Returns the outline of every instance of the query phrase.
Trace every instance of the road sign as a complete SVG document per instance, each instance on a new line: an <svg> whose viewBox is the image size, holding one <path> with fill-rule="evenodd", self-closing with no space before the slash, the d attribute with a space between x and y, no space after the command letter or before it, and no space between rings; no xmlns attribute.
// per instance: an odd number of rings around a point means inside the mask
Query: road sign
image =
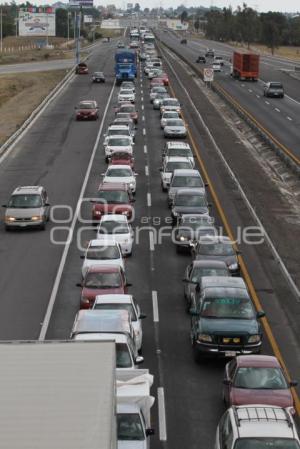
<svg viewBox="0 0 300 449"><path fill-rule="evenodd" d="M73 8L75 7L79 8L80 7L85 8L89 8L93 7L93 0L69 0L69 6Z"/></svg>
<svg viewBox="0 0 300 449"><path fill-rule="evenodd" d="M203 71L204 77L204 81L207 82L212 82L214 79L214 72L212 68L204 68Z"/></svg>

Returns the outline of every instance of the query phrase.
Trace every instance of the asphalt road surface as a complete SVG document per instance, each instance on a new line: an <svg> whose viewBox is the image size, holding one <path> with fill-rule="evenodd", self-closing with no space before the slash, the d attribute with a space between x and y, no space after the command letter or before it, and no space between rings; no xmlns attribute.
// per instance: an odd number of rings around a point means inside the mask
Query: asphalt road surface
<svg viewBox="0 0 300 449"><path fill-rule="evenodd" d="M106 166L102 144L105 130L114 117L113 106L118 98L112 75L108 76L106 84L92 84L89 76L77 76L28 131L0 167L0 203L6 203L12 190L18 185L43 184L47 189L52 206L62 206L53 210L54 218L45 231L5 232L2 226L0 232L0 253L1 269L0 286L2 293L0 313L0 339L38 339L40 334L50 298L55 301L46 334L46 339L64 339L69 337L74 318L79 307L80 289L74 285L80 281L81 255L78 243L95 236L95 230L82 219L90 219L91 205L86 200L81 209L82 220L74 220L73 239L69 246L63 242L71 225L79 198L88 198L94 195ZM130 291L134 294L147 318L144 322L143 366L156 376L153 392L157 399L153 412L153 420L157 431L151 442L151 448L213 448L216 424L224 410L221 396L224 361L207 361L197 366L193 360L189 336L190 319L185 312L182 279L185 268L191 259L189 254L177 255L169 235L163 236L161 242L154 243L149 234L164 227L170 214L166 204L166 194L161 191L160 180L161 150L165 142L159 124L159 112L153 110L149 100L149 84L140 73L137 82L137 105L139 120L135 149L135 168L138 173L134 228L136 237L132 256L125 261L128 280L133 284ZM292 377L300 377L299 336L297 325L297 308L267 248L241 245L243 256L256 290L266 311L269 322ZM172 87L181 100L192 138L196 142L195 151L200 151L205 165L231 227L235 229L253 224L248 212L223 166L210 147L199 121L171 70L168 68ZM90 72L99 70L112 74L114 42L95 50L89 61ZM98 100L100 119L95 122L75 122L74 107L82 99ZM222 128L224 144L231 146L233 137ZM270 342L265 334L263 353L272 353ZM223 225L215 203L212 212L218 225ZM158 401L163 411L163 396L165 400L166 430L164 426L164 413L158 414ZM221 129L212 127L211 132L217 136Z"/></svg>

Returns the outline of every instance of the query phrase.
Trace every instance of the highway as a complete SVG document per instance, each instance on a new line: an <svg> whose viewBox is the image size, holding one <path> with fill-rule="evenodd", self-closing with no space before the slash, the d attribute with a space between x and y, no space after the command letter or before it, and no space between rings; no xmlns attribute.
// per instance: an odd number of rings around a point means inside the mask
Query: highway
<svg viewBox="0 0 300 449"><path fill-rule="evenodd" d="M228 45L207 41L199 42L193 41L189 42L185 45L180 44L180 40L172 33L159 32L159 37L168 45L183 54L190 62L194 63L199 54L204 54L207 48L215 48L215 55L222 55L226 61L221 73L215 73L215 80L243 107L258 120L261 125L267 130L300 160L299 135L300 97L299 80L294 78L282 71L283 67L290 69L296 64L279 59L270 57L262 57L260 79L258 83L240 81L232 79L230 75L230 65L229 60L232 56L233 50ZM265 98L263 95L263 82L270 81L281 81L285 87L286 94L284 99ZM203 69L203 64L199 65L199 69ZM209 65L209 61L205 65Z"/></svg>
<svg viewBox="0 0 300 449"><path fill-rule="evenodd" d="M90 76L77 76L28 131L0 166L0 204L6 203L12 190L18 185L42 184L47 188L54 218L45 231L5 232L2 226L0 232L0 257L2 274L0 280L2 295L0 310L0 339L55 339L68 338L79 305L80 289L74 285L80 281L81 262L77 238L83 242L96 235L90 224L77 221L76 209L79 199L94 196L106 166L102 144L104 131L114 118L113 106L117 101L117 90L112 76L108 76L105 84L95 85L90 82ZM156 400L154 411L154 425L156 433L151 442L151 448L213 448L217 422L224 410L221 397L224 361L207 361L199 365L194 363L189 336L190 317L185 314L182 279L185 268L191 259L189 255L177 255L169 235L163 236L161 242L155 243L150 236L154 228L159 232L170 215L160 184L161 151L164 140L159 124L159 112L153 110L149 100L149 83L140 72L136 84L139 121L135 147L135 168L138 173L134 226L136 238L132 256L126 260L126 275L133 285L130 290L134 294L147 318L144 322L144 365L155 377L154 393ZM216 224L236 234L237 230L254 224L253 220L216 152L201 122L180 82L188 87L200 113L210 120L210 132L231 160L234 170L239 171L243 184L260 212L265 214L267 223L276 242L288 249L296 245L290 226L266 216L265 203L277 208L284 207L283 201L260 167L247 152L241 152L241 144L190 79L183 67L165 53L169 63L165 65L171 81L171 92L179 98L183 106L184 116L189 126L189 138L202 173L209 176L209 198L213 203L212 214L216 219ZM300 378L299 333L299 305L292 296L266 244L257 246L241 244L244 271L267 315L267 320L276 341L275 350L280 350L292 378ZM96 47L89 60L90 72L101 70L108 74L113 73L113 57L115 45L113 41L105 46ZM96 122L75 122L74 107L82 99L94 99L98 101L100 119ZM270 343L270 332L265 322L264 353L272 353L275 342ZM82 219L90 219L91 205L87 199L79 210ZM299 275L298 250L294 248L295 275ZM70 225L74 230L72 242L64 244ZM158 403L164 411L162 396L165 400L166 429L163 413L158 414ZM299 234L299 225L292 229ZM263 179L263 183L257 184L256 179Z"/></svg>

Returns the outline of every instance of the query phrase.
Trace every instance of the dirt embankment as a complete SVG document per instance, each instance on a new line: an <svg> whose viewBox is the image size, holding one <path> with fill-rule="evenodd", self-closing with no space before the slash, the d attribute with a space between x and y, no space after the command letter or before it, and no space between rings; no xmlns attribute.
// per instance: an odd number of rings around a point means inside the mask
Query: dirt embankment
<svg viewBox="0 0 300 449"><path fill-rule="evenodd" d="M26 73L20 74L0 75L0 146L4 143L10 135L12 135L22 124L47 95L59 82L66 74L66 70L57 70L57 71Z"/></svg>

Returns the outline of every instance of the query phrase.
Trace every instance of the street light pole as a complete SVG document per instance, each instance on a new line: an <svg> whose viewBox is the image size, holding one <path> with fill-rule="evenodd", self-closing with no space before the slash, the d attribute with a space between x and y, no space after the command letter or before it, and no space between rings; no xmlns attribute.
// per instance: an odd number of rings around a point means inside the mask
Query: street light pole
<svg viewBox="0 0 300 449"><path fill-rule="evenodd" d="M67 11L67 39L69 42L70 35L69 37L70 32L69 21L69 11Z"/></svg>
<svg viewBox="0 0 300 449"><path fill-rule="evenodd" d="M1 38L0 48L1 54L3 51L3 35L2 20L2 6L0 9L0 37L1 35L0 40Z"/></svg>

